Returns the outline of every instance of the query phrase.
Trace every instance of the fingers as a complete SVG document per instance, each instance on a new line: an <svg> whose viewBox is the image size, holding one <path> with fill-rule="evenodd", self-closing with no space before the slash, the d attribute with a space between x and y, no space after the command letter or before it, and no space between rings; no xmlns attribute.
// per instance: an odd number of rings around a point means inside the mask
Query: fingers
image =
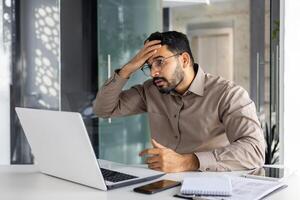
<svg viewBox="0 0 300 200"><path fill-rule="evenodd" d="M159 40L152 40L154 41L150 41L146 42L144 46L124 67L126 67L126 70L130 72L129 74L131 74L137 70L152 56L156 53L159 48L161 48L161 41Z"/></svg>
<svg viewBox="0 0 300 200"><path fill-rule="evenodd" d="M146 161L147 164L150 169L152 169L160 171L161 169L161 161L159 156L154 156L147 158Z"/></svg>
<svg viewBox="0 0 300 200"><path fill-rule="evenodd" d="M160 157L158 156L151 156L153 157L149 157L146 159L146 163L149 164L153 163L160 162Z"/></svg>
<svg viewBox="0 0 300 200"><path fill-rule="evenodd" d="M161 162L160 157L161 149L156 148L154 149L146 149L139 154L141 156L148 155L152 155L152 156L147 158L146 161L147 166L148 164L148 168L159 171L161 171Z"/></svg>
<svg viewBox="0 0 300 200"><path fill-rule="evenodd" d="M157 53L157 49L155 50L153 50L146 53L147 52L143 52L142 58L141 58L144 62L144 63L148 61L146 60L148 60Z"/></svg>
<svg viewBox="0 0 300 200"><path fill-rule="evenodd" d="M161 164L156 162L157 163L154 163L148 164L148 168L159 171L161 171Z"/></svg>
<svg viewBox="0 0 300 200"><path fill-rule="evenodd" d="M141 59L145 61L146 61L156 53L157 53L157 51L160 47L161 49L161 45L160 44L156 45L150 46L145 49L142 49L141 54Z"/></svg>
<svg viewBox="0 0 300 200"><path fill-rule="evenodd" d="M147 56L147 57L151 57L152 56L148 55L147 54L151 53L151 55L152 55L158 51L154 51L160 48L161 47L161 43L160 45L161 41L159 40L152 40L154 41L146 42L146 43L141 51L143 52L143 58L146 54Z"/></svg>
<svg viewBox="0 0 300 200"><path fill-rule="evenodd" d="M160 144L153 139L151 140L152 142L152 144L154 148L146 149L139 153L140 156L149 155L159 155L161 154L163 150L161 149L166 149L168 148Z"/></svg>
<svg viewBox="0 0 300 200"><path fill-rule="evenodd" d="M162 171L162 169L158 167L159 168L150 168L150 169L158 171Z"/></svg>
<svg viewBox="0 0 300 200"><path fill-rule="evenodd" d="M153 40L151 41L147 41L144 45L145 48L153 45L160 44L161 42L161 40Z"/></svg>
<svg viewBox="0 0 300 200"><path fill-rule="evenodd" d="M144 50L144 54L146 54L152 51L154 51L162 47L160 46L162 45L158 44L156 45L155 45L148 47L145 49Z"/></svg>
<svg viewBox="0 0 300 200"><path fill-rule="evenodd" d="M154 148L168 148L164 146L157 142L153 139L151 140L152 142L152 144Z"/></svg>
<svg viewBox="0 0 300 200"><path fill-rule="evenodd" d="M157 148L153 148L149 149L146 149L139 153L139 156L150 155L156 155L160 154L160 152L161 150Z"/></svg>

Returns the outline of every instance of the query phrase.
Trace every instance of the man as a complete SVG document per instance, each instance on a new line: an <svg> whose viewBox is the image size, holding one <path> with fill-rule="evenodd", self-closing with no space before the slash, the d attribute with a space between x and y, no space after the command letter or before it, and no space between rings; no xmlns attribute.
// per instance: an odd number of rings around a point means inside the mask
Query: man
<svg viewBox="0 0 300 200"><path fill-rule="evenodd" d="M135 56L109 79L100 90L94 103L94 112L104 118L130 115L147 112L149 116L153 148L147 149L141 152L141 156L147 155L146 162L149 168L166 172L175 172L196 170L205 171L225 171L249 169L260 167L264 162L265 143L261 127L257 118L255 106L244 89L222 78L205 73L194 61L187 38L184 34L174 31L160 33L156 32L150 35L143 47ZM128 90L122 91L123 87L132 74L141 69L152 78L141 85L137 85Z"/></svg>

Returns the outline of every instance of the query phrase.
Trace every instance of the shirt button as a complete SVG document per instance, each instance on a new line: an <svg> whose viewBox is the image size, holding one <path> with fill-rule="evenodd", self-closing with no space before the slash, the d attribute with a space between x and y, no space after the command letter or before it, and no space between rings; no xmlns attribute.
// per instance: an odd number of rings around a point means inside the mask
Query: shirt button
<svg viewBox="0 0 300 200"><path fill-rule="evenodd" d="M174 136L176 140L177 138L178 140L178 136Z"/></svg>
<svg viewBox="0 0 300 200"><path fill-rule="evenodd" d="M178 116L175 114L174 117L175 118Z"/></svg>

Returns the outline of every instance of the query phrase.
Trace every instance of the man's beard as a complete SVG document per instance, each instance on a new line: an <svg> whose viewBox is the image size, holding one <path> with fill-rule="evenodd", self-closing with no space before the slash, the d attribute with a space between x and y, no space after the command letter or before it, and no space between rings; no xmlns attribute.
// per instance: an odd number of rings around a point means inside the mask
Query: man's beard
<svg viewBox="0 0 300 200"><path fill-rule="evenodd" d="M175 89L182 81L184 77L184 74L178 62L175 69L175 70L170 81L163 77L154 77L153 79L153 83L158 89L162 94L168 94L175 90ZM166 82L168 86L161 86L161 87L156 85L155 81L162 81Z"/></svg>

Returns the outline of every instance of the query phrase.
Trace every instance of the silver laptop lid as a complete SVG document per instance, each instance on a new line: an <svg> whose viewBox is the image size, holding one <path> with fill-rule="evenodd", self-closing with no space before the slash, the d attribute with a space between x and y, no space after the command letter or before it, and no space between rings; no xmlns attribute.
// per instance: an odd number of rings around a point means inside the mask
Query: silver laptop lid
<svg viewBox="0 0 300 200"><path fill-rule="evenodd" d="M17 106L16 111L18 116L32 150L41 172L57 177L85 185L103 190L107 190L105 183L92 147L83 121L79 113L43 110L24 108L18 108Z"/></svg>

